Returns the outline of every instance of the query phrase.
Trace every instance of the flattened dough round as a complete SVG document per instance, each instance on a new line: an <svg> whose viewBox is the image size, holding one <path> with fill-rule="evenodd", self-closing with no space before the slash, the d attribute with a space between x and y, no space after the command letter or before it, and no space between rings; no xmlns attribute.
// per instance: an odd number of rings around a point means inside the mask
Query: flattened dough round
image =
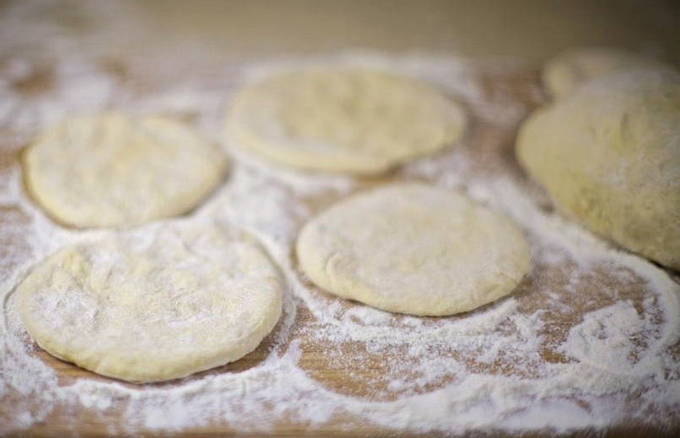
<svg viewBox="0 0 680 438"><path fill-rule="evenodd" d="M472 310L510 293L530 269L530 248L521 231L508 219L456 193L420 184L409 183L392 185L356 195L338 203L308 222L301 231L297 243L297 256L301 269L315 284L331 293L389 311L418 315L448 315Z"/></svg>
<svg viewBox="0 0 680 438"><path fill-rule="evenodd" d="M136 119L117 113L106 114L68 119L43 133L28 149L24 156L25 181L32 195L47 212L58 221L75 227L98 227L131 226L184 213L192 209L212 191L221 180L226 166L225 157L218 147L203 140L191 130L176 122L160 117L145 117Z"/></svg>
<svg viewBox="0 0 680 438"><path fill-rule="evenodd" d="M458 105L424 83L416 80L375 71L359 70L308 70L277 75L245 88L238 94L227 118L226 131L230 144L250 150L268 159L290 166L312 170L361 174L376 174L387 170L391 167L417 157L433 153L449 145L462 134L465 122L464 113Z"/></svg>
<svg viewBox="0 0 680 438"><path fill-rule="evenodd" d="M591 80L613 73L648 68L669 68L659 61L620 49L596 47L578 48L568 50L549 61L544 68L542 75L544 84L550 94L555 98L562 98L572 93L581 86Z"/></svg>
<svg viewBox="0 0 680 438"><path fill-rule="evenodd" d="M520 162L532 177L545 187L559 210L597 233L616 242L626 248L675 269L680 269L680 75L669 71L640 70L609 75L583 86L572 95L532 114L520 129L517 141L517 155Z"/></svg>
<svg viewBox="0 0 680 438"><path fill-rule="evenodd" d="M283 284L277 269L257 243L239 231L210 223L200 225L164 224L151 232L147 230L111 235L100 240L62 249L38 265L20 285L17 292L20 315L30 335L44 349L53 355L100 374L134 382L160 381L181 377L237 360L255 348L275 325L281 313Z"/></svg>

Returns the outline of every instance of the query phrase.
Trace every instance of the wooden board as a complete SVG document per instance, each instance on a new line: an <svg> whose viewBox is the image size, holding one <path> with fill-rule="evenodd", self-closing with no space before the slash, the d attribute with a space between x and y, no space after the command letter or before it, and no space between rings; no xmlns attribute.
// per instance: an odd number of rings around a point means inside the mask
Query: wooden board
<svg viewBox="0 0 680 438"><path fill-rule="evenodd" d="M383 389L387 382L383 377L391 373L384 356L367 354L364 344L354 343L337 346L348 357L356 356L356 360L336 361L329 357L326 351L328 347L309 337L306 328L314 323L312 314L299 302L297 318L290 338L301 341L302 355L299 364L312 378L338 393L366 399L388 401L397 396ZM124 420L121 409L115 405L105 411L83 408L75 411L59 405L44 420L21 433L33 436L62 436L76 433L82 436L106 435L111 425L122 425ZM490 172L498 165L514 167L513 172L521 172L514 163L512 152L515 127L500 128L475 117L468 135L468 144L478 157L476 172ZM544 334L554 340L565 339L567 330L586 312L600 307L609 299L597 293L598 285L613 281L605 270L596 271L580 285L581 293L573 299L571 311L554 314L550 319L550 331ZM398 433L365 423L355 418L338 418L327 424L313 428L292 421L279 423L270 436L398 436ZM495 94L507 98L508 92L529 109L537 104L541 97L536 94L536 72L519 72L511 74L488 73L483 78L486 98L493 102ZM531 294L532 283L551 282L558 288L565 279L565 271L539 265L516 293L522 308L531 311L546 305L541 298ZM61 385L65 385L84 378L103 381L110 380L54 358L36 347L35 356L56 371ZM200 379L208 374L237 373L258 365L265 359L272 346L272 334L256 350L237 362L193 376L188 379ZM617 424L608 432L609 436L640 436L661 435L665 431L647 425ZM7 235L0 233L2 244L0 254L4 260L13 260L10 253L19 253L26 250L21 234ZM511 361L484 365L471 357L468 362L470 367L485 373L507 375L523 371L514 369ZM225 423L217 421L206 427L185 432L187 436L224 435L238 432ZM2 206L0 218L0 227L11 228L26 220L20 209L10 206ZM19 145L1 144L0 166L6 167L19 167ZM633 283L619 286L620 299L641 300L641 285ZM334 201L332 196L308 199L309 208L319 210ZM542 361L557 362L568 360L555 350L546 349L542 354ZM26 403L21 394L14 393L2 397L2 403ZM361 182L361 188L396 179L396 175ZM48 75L38 73L30 89L40 89ZM170 382L147 387L160 387L177 383ZM349 307L356 305L346 301L343 305ZM574 434L586 436L587 430ZM150 430L143 435L154 434ZM135 81L130 76L126 81ZM417 436L411 433L403 436Z"/></svg>

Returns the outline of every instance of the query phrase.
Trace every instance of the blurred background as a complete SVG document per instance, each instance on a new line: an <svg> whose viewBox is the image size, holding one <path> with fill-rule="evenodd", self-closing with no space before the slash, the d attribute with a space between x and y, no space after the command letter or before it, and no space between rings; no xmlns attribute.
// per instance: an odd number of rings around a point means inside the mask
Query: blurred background
<svg viewBox="0 0 680 438"><path fill-rule="evenodd" d="M50 36L43 31L32 33L31 26L51 24L55 33L62 32L80 35L83 49L112 53L147 50L177 55L183 50L211 51L213 56L239 60L290 54L326 53L349 48L375 49L396 52L424 51L453 53L473 57L508 57L532 62L544 59L567 47L579 45L606 45L629 48L663 58L677 64L680 60L680 1L674 0L275 0L224 1L210 0L123 0L53 1L1 0L0 5L0 51L28 50Z"/></svg>

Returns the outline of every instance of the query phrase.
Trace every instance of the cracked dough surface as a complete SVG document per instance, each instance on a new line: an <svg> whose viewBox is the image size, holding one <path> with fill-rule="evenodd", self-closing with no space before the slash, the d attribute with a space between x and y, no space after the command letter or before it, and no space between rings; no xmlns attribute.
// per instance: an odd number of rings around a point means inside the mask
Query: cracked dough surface
<svg viewBox="0 0 680 438"><path fill-rule="evenodd" d="M258 244L240 231L207 223L192 225L175 223L157 226L151 235L146 231L111 234L97 240L62 249L38 265L18 287L18 309L28 332L39 345L53 355L100 374L134 382L160 381L181 377L237 360L254 349L274 327L281 313L283 283L278 271Z"/></svg>
<svg viewBox="0 0 680 438"><path fill-rule="evenodd" d="M24 171L26 184L32 195L51 216L61 222L75 227L99 227L130 226L185 213L199 204L220 182L227 166L225 158L219 148L205 141L190 129L177 122L160 117L132 118L116 112L92 116L71 118L42 133L24 154Z"/></svg>
<svg viewBox="0 0 680 438"><path fill-rule="evenodd" d="M664 70L641 70L615 74L590 82L570 96L532 114L521 127L517 139L517 157L529 174L545 187L559 210L597 233L631 250L667 266L680 270L680 74Z"/></svg>
<svg viewBox="0 0 680 438"><path fill-rule="evenodd" d="M297 256L301 269L316 285L333 294L358 301L388 311L418 315L448 315L471 310L511 293L531 267L530 247L522 233L509 219L457 193L421 184L408 183L391 185L355 195L336 204L308 222L301 231L297 243Z"/></svg>
<svg viewBox="0 0 680 438"><path fill-rule="evenodd" d="M434 153L448 146L461 136L465 123L465 115L459 106L428 85L417 80L375 71L361 70L323 70L319 69L285 73L273 76L246 87L238 93L227 118L226 134L230 144L249 150L263 157L285 165L312 170L361 174L376 174L414 158Z"/></svg>

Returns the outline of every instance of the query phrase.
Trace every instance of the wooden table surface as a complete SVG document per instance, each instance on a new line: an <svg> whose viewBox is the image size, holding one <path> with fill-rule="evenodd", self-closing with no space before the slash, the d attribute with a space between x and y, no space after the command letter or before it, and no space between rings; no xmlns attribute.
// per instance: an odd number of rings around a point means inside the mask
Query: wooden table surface
<svg viewBox="0 0 680 438"><path fill-rule="evenodd" d="M300 302L290 341L301 340L302 354L299 364L311 377L337 393L368 399L389 400L399 396L385 390L386 381L380 377L391 372L383 356L366 354L365 346L358 343L339 346L348 357L356 355L357 361L333 361L326 352L328 346L309 337L305 328L314 323L313 315ZM125 424L122 409L115 406L103 412L83 407L77 410L58 406L44 420L23 432L27 436L62 436L77 433L84 437L106 435L108 426ZM505 164L513 162L512 149L515 127L502 128L474 118L468 137L469 146L478 156L479 172L489 171L501 162ZM551 330L545 335L555 340L565 339L568 330L587 311L601 307L611 299L600 295L598 291L601 284L617 281L605 271L596 271L580 286L582 299L575 297L571 311L564 313L555 313L550 320ZM295 422L281 422L270 436L399 436L401 434L350 418L341 418L313 429ZM485 93L491 102L496 95L506 98L510 94L529 109L537 104L540 99L536 94L537 73L520 71L512 74L488 74L480 79L485 85ZM535 283L553 283L557 289L569 272L549 266L537 266L532 274L514 294L528 313L544 305L541 298L531 294ZM57 372L61 384L68 384L83 378L105 381L112 381L57 359L36 347L35 356ZM264 360L270 350L274 334L267 338L256 350L237 362L193 376L186 380L200 379L205 375L221 373L237 373L255 366ZM615 424L605 436L661 436L671 431L633 424ZM468 363L473 369L490 374L506 374L515 372L512 362L488 364L477 363L472 356ZM4 144L0 136L0 166L19 167L20 147ZM210 426L183 432L190 436L239 434L227 424L218 421ZM640 302L644 293L641 284L620 284L619 298ZM10 252L21 252L23 243L20 235L2 236L3 242L1 255L9 260ZM20 223L24 219L20 210L9 206L4 206L0 220L0 228L7 222ZM547 349L541 353L545 362L558 362L567 360L558 351ZM327 197L322 199L308 199L310 208L318 210L335 200ZM2 403L26 402L20 394L11 394L2 398ZM363 180L360 186L365 187L395 179L396 175L376 180ZM573 436L590 436L591 431L577 431ZM34 80L43 82L47 76L37 73ZM171 382L147 386L154 387L177 384ZM42 84L30 84L30 89L40 89ZM504 435L501 431L483 431L483 432ZM521 436L543 436L537 432ZM344 306L349 307L356 305L345 301ZM411 432L402 436L419 436ZM141 435L154 435L151 430ZM348 429L348 423L357 425Z"/></svg>
<svg viewBox="0 0 680 438"><path fill-rule="evenodd" d="M328 346L308 337L305 329L315 324L313 315L300 303L290 338L301 341L302 355L299 364L312 378L337 393L373 400L390 400L399 396L383 389L387 382L381 377L391 372L385 365L385 357L368 354L364 345L357 343L340 346L344 354L351 358L356 355L357 361L332 361L325 352ZM45 419L27 430L17 432L16 436L105 436L109 426L124 424L121 407L114 406L104 412L83 407L76 410L58 405ZM466 142L477 158L474 164L479 172L491 172L498 166L505 166L513 173L522 174L513 159L513 147L517 124L501 126L474 116L468 133ZM197 70L189 66L178 66L174 72L157 72L157 76L150 75L147 70L135 68L140 59L130 60L122 53L98 57L94 62L118 78L118 82L130 92L143 92L159 88L164 81L195 79L196 75L205 75L208 82L216 76L210 66ZM527 68L506 73L491 71L480 73L485 98L490 102L511 98L528 112L542 102L543 97L538 92L538 76L535 70ZM550 316L551 331L545 335L556 341L566 338L568 330L588 311L604 306L611 298L599 295L599 287L603 284L615 284L618 280L602 269L594 268L591 276L580 284L581 294L573 299L573 306L569 312L557 312ZM324 425L312 427L292 421L282 421L269 436L410 436L421 436L414 433L400 433L373 425L356 418L337 418ZM541 298L530 294L536 284L551 283L558 290L568 274L569 266L558 269L546 265L536 267L530 277L522 283L514 295L524 311L529 312L545 305ZM576 436L646 437L653 436L672 436L680 430L680 424L660 426L623 423L613 425L606 431L581 430L570 434ZM19 168L20 151L29 140L0 126L0 169ZM63 385L83 378L106 381L110 380L54 358L37 348L34 355L55 371ZM188 379L200 379L205 375L223 373L237 373L255 366L264 360L272 348L272 334L256 350L237 362L193 376ZM35 61L42 66L30 78L14 85L26 94L39 95L49 89L53 75L48 58L43 54ZM0 260L10 269L16 254L26 250L26 243L20 234L4 234L0 231ZM183 431L182 436L247 436L226 423L217 420L206 427ZM14 227L26 220L25 213L11 205L1 205L0 210L0 230ZM468 366L482 372L507 375L517 371L511 362L483 364L469 357ZM619 285L620 297L640 304L644 292L644 285L633 282ZM555 363L568 360L559 352L548 348L541 353L542 361ZM0 397L0 406L28 402L20 393L10 393ZM333 196L321 199L311 198L305 201L314 212L335 201ZM360 188L400 178L397 174L378 179L360 180ZM469 436L505 436L503 431L483 430ZM546 431L518 434L525 437L545 436ZM156 435L154 431L140 431L141 436ZM0 63L7 62L9 56L6 52ZM177 384L170 382L149 387ZM438 436L427 432L424 436ZM343 306L355 306L347 302ZM216 61L212 66L223 64Z"/></svg>

